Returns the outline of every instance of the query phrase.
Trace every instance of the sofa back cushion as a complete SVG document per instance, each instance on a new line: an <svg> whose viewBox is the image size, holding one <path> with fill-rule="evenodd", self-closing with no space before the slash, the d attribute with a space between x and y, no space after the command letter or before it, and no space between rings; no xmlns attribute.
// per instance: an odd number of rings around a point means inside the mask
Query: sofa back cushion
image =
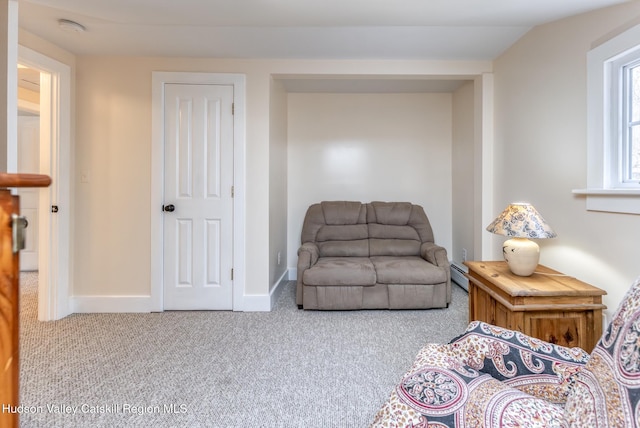
<svg viewBox="0 0 640 428"><path fill-rule="evenodd" d="M425 242L433 242L433 233L428 219L422 207L408 202L373 202L368 204L352 201L326 201L309 206L305 217L301 237L302 243L309 242L317 244L320 257L343 257L347 256L358 257L381 256L420 256L420 245Z"/></svg>
<svg viewBox="0 0 640 428"><path fill-rule="evenodd" d="M421 244L425 242L433 242L433 233L428 219L422 207L406 202L373 202L367 205L367 218L369 238L370 256L419 256Z"/></svg>
<svg viewBox="0 0 640 428"><path fill-rule="evenodd" d="M566 404L565 418L568 425L574 427L631 427L640 426L640 279L638 278L626 295L613 317L611 322L593 351L587 364L575 377L575 382Z"/></svg>
<svg viewBox="0 0 640 428"><path fill-rule="evenodd" d="M309 242L317 243L320 257L369 257L368 231L366 221L366 205L359 202L343 201L326 201L310 206L305 217L302 233L302 243Z"/></svg>

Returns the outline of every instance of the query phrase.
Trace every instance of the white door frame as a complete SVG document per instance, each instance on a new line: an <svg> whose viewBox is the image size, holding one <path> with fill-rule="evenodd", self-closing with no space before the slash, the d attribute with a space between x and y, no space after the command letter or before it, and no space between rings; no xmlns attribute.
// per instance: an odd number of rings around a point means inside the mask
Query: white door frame
<svg viewBox="0 0 640 428"><path fill-rule="evenodd" d="M163 301L164 281L163 277L164 243L163 231L164 159L164 85L169 84L207 84L232 85L234 89L233 101L234 105L234 155L233 246L233 311L244 311L245 269L245 135L245 93L246 79L244 74L176 72L152 72L152 142L151 165L151 216L150 220L151 232L151 261L150 266L151 290L151 310L160 312L164 310Z"/></svg>
<svg viewBox="0 0 640 428"><path fill-rule="evenodd" d="M50 188L40 190L39 280L38 297L38 320L45 321L60 319L70 314L69 293L71 289L70 278L71 255L70 250L70 241L71 193L70 189L71 165L71 70L69 66L23 46L18 46L18 58L20 63L41 71L40 104L40 141L40 173L51 176L52 182ZM57 205L60 209L55 215L51 211L52 205Z"/></svg>

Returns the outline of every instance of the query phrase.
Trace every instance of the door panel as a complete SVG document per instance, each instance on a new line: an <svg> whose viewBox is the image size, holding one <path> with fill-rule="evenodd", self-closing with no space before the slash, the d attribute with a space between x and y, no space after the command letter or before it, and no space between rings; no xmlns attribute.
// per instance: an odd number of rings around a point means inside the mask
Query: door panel
<svg viewBox="0 0 640 428"><path fill-rule="evenodd" d="M208 220L206 224L206 243L207 277L206 286L217 286L221 285L221 278L220 265L218 262L220 259L220 244L221 240L220 225L220 221L216 220Z"/></svg>
<svg viewBox="0 0 640 428"><path fill-rule="evenodd" d="M178 287L188 287L193 286L193 272L192 268L194 263L193 258L193 221L186 219L179 219L175 221L177 228L178 243L180 244L176 248L176 252L178 259Z"/></svg>
<svg viewBox="0 0 640 428"><path fill-rule="evenodd" d="M233 117L232 112L233 86L219 85L167 84L165 88L165 181L164 202L175 206L175 211L164 213L164 309L232 309L232 232L233 209L232 196L233 174Z"/></svg>

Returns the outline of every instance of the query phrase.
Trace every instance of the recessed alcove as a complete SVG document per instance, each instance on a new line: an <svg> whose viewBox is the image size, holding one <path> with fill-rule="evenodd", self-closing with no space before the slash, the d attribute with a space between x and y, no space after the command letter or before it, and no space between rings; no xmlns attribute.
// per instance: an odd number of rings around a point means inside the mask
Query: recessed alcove
<svg viewBox="0 0 640 428"><path fill-rule="evenodd" d="M477 161L483 155L475 148L482 140L482 88L482 79L468 76L414 76L274 75L272 81L270 111L270 199L287 201L286 209L271 203L270 224L277 229L278 218L287 217L286 243L277 242L281 234L271 231L271 254L276 257L280 246L286 248L288 268L295 268L303 218L309 204L323 200L359 200L365 202L376 200L410 201L422 205L430 218L437 241L448 249L450 259L460 261L463 247L472 255L475 246L474 223L482 210L475 206L476 194L482 189L474 184L482 163ZM285 175L272 172L286 170Z"/></svg>

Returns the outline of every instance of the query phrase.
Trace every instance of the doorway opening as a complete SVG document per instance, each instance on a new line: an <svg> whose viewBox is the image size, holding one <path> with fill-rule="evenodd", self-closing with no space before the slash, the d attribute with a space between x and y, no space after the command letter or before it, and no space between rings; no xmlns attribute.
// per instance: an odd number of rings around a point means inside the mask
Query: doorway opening
<svg viewBox="0 0 640 428"><path fill-rule="evenodd" d="M28 67L22 64L18 64L18 93L17 168L17 173L31 173L36 174L40 173L40 139L40 70ZM40 190L36 188L20 188L17 192L20 198L20 212L27 220L29 226L26 236L25 248L20 251L20 271L38 271L39 261L38 249L39 245L38 233L39 225L39 196Z"/></svg>
<svg viewBox="0 0 640 428"><path fill-rule="evenodd" d="M71 126L70 122L71 76L70 66L19 45L18 62L25 75L29 76L24 84L30 87L32 99L25 95L18 103L18 109L24 113L19 116L39 118L22 120L40 129L36 131L25 131L26 135L31 133L30 141L20 157L17 149L14 154L18 159L11 159L18 168L18 172L31 172L51 176L52 183L49 188L36 190L34 194L27 197L31 204L26 206L34 218L31 223L37 231L29 238L33 247L37 246L37 256L33 257L31 268L36 267L39 272L38 301L38 320L45 321L60 319L70 314L69 296L71 259L70 254L70 221L71 201L70 184ZM37 98L32 94L38 89ZM37 234L37 244L33 242L36 238Z"/></svg>

